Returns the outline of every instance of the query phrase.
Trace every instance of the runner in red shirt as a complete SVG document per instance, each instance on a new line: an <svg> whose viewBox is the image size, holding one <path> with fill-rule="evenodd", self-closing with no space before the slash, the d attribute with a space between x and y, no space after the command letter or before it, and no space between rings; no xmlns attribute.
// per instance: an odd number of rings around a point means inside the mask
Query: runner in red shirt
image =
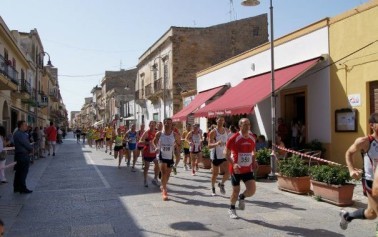
<svg viewBox="0 0 378 237"><path fill-rule="evenodd" d="M158 179L157 179L159 171L158 161L156 155L156 148L152 141L154 140L156 132L156 121L150 121L149 125L149 129L143 133L138 143L143 145L143 151L142 155L144 164L144 186L148 188L147 176L151 161L155 164L154 169L154 178L151 182L155 185L158 185Z"/></svg>
<svg viewBox="0 0 378 237"><path fill-rule="evenodd" d="M47 139L49 146L48 151L48 155L50 155L50 149L52 146L53 152L53 154L51 155L55 156L55 148L57 137L57 130L52 121L51 120L50 125L46 130L46 133Z"/></svg>
<svg viewBox="0 0 378 237"><path fill-rule="evenodd" d="M237 200L239 199L239 204L238 206L240 210L245 210L245 198L254 195L256 190L256 186L254 178L254 170L257 166L257 163L254 157L255 145L255 138L250 131L250 122L248 118L243 118L239 120L239 124L240 132L233 135L228 141L226 145L226 159L230 162L229 168L231 176L231 181L233 190L230 199L231 205L229 211L229 215L231 219L236 219L239 217L236 214L235 205ZM240 181L243 181L246 187L245 191L239 195L240 191ZM231 159L231 152L233 156Z"/></svg>

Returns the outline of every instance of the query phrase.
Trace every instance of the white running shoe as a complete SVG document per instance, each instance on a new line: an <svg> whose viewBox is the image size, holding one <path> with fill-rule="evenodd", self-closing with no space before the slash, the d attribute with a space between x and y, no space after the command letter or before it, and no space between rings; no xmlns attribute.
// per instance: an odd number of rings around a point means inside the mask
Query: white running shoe
<svg viewBox="0 0 378 237"><path fill-rule="evenodd" d="M229 209L228 212L230 218L233 219L238 219L238 217L236 213L236 210L234 209Z"/></svg>
<svg viewBox="0 0 378 237"><path fill-rule="evenodd" d="M189 170L187 165L184 165L184 170L187 171Z"/></svg>
<svg viewBox="0 0 378 237"><path fill-rule="evenodd" d="M215 188L212 188L211 194L212 196L216 196Z"/></svg>
<svg viewBox="0 0 378 237"><path fill-rule="evenodd" d="M349 221L346 220L347 215L348 217L348 212L344 210L341 210L339 214L340 218L340 224L339 222L340 227L342 230L346 230L348 226L349 222Z"/></svg>
<svg viewBox="0 0 378 237"><path fill-rule="evenodd" d="M245 210L245 200L244 199L240 199L239 197L239 201L238 206L240 210Z"/></svg>

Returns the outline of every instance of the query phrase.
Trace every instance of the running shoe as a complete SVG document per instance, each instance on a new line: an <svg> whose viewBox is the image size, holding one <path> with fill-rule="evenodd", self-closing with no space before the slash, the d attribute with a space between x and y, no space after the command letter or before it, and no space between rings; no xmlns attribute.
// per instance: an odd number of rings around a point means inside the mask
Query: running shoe
<svg viewBox="0 0 378 237"><path fill-rule="evenodd" d="M234 209L229 209L228 212L230 218L233 219L238 219L238 217L236 213L236 210Z"/></svg>
<svg viewBox="0 0 378 237"><path fill-rule="evenodd" d="M110 150L109 155L112 155L112 152Z"/></svg>
<svg viewBox="0 0 378 237"><path fill-rule="evenodd" d="M225 193L226 195L226 193L225 189L224 184L220 183L218 183L218 187L220 188L220 193L224 195Z"/></svg>
<svg viewBox="0 0 378 237"><path fill-rule="evenodd" d="M105 153L107 153L107 149L106 148Z"/></svg>
<svg viewBox="0 0 378 237"><path fill-rule="evenodd" d="M212 193L211 194L212 196L216 196L216 194L215 187L212 188Z"/></svg>
<svg viewBox="0 0 378 237"><path fill-rule="evenodd" d="M194 169L192 169L192 176L195 176L196 175Z"/></svg>
<svg viewBox="0 0 378 237"><path fill-rule="evenodd" d="M341 210L339 214L340 218L340 224L339 222L340 227L342 230L346 230L348 226L349 222L349 221L346 220L346 217L350 214L347 211L343 210Z"/></svg>
<svg viewBox="0 0 378 237"><path fill-rule="evenodd" d="M245 200L244 199L240 199L239 197L239 201L238 206L240 210L245 210Z"/></svg>
<svg viewBox="0 0 378 237"><path fill-rule="evenodd" d="M187 165L184 165L184 170L187 171L189 170Z"/></svg>
<svg viewBox="0 0 378 237"><path fill-rule="evenodd" d="M131 172L136 172L135 168L133 166L131 169Z"/></svg>
<svg viewBox="0 0 378 237"><path fill-rule="evenodd" d="M199 171L199 168L197 163L196 167L196 171Z"/></svg>
<svg viewBox="0 0 378 237"><path fill-rule="evenodd" d="M129 168L130 164L130 160L127 161L127 165Z"/></svg>
<svg viewBox="0 0 378 237"><path fill-rule="evenodd" d="M177 170L175 166L172 167L172 168L174 175L177 175Z"/></svg>
<svg viewBox="0 0 378 237"><path fill-rule="evenodd" d="M144 187L148 187L148 183L146 179L144 182Z"/></svg>
<svg viewBox="0 0 378 237"><path fill-rule="evenodd" d="M159 186L158 185L158 181L155 177L154 179L151 180L153 181L151 181L153 185Z"/></svg>

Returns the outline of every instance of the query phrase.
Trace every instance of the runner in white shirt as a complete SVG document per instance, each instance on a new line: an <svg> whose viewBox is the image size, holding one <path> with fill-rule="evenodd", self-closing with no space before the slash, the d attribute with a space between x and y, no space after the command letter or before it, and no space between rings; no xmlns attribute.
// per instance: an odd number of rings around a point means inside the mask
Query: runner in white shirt
<svg viewBox="0 0 378 237"><path fill-rule="evenodd" d="M186 141L189 142L190 147L189 148L190 155L191 159L192 175L195 175L195 172L198 171L198 163L201 162L202 156L202 133L201 133L199 128L199 124L194 124L193 126L193 130L189 132L186 138Z"/></svg>
<svg viewBox="0 0 378 237"><path fill-rule="evenodd" d="M218 185L221 194L225 194L224 183L229 179L228 162L226 158L224 153L228 136L226 129L224 127L225 120L223 116L218 116L216 121L217 123L217 127L210 131L209 136L209 142L208 146L210 150L210 157L212 161L212 175L211 179L212 191L212 196L216 195L215 189L215 185L217 177L219 173L220 169L224 172L222 180Z"/></svg>
<svg viewBox="0 0 378 237"><path fill-rule="evenodd" d="M161 181L161 188L163 199L164 201L168 200L167 185L174 162L174 149L175 145L180 147L181 143L180 136L172 130L172 119L167 117L164 121L164 130L157 132L153 141L153 142L158 149L158 154L160 166L161 176L162 174Z"/></svg>

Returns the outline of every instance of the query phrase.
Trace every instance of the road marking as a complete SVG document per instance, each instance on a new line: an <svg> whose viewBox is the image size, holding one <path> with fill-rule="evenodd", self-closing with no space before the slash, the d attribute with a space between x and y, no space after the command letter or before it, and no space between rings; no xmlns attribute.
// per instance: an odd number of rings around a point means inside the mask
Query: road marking
<svg viewBox="0 0 378 237"><path fill-rule="evenodd" d="M88 163L91 164L92 164L100 178L103 183L105 187L105 188L109 188L111 187L104 176L103 175L96 165L91 157L88 153L84 153L85 158Z"/></svg>

